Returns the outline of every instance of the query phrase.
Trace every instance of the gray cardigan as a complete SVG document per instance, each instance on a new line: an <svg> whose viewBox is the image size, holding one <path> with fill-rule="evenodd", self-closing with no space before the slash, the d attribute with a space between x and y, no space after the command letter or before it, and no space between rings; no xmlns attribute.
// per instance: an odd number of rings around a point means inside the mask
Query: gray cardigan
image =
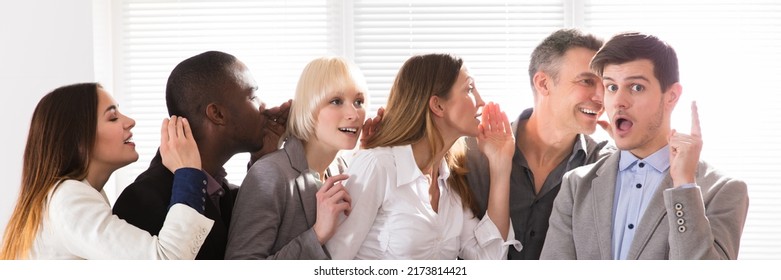
<svg viewBox="0 0 781 280"><path fill-rule="evenodd" d="M301 140L289 136L283 149L276 151L258 160L249 170L239 190L234 208L228 236L225 259L330 259L330 255L317 239L312 227L316 218L316 199L315 195L321 184L316 178L313 171L309 170ZM340 159L335 162L343 163Z"/></svg>

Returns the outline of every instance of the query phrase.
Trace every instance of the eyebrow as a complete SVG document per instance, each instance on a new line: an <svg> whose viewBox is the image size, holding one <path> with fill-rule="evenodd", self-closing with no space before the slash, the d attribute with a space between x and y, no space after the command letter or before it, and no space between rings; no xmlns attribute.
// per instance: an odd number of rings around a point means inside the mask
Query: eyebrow
<svg viewBox="0 0 781 280"><path fill-rule="evenodd" d="M647 78L641 75L636 75L638 76L630 76L625 79L628 80L643 80L647 82L650 82Z"/></svg>
<svg viewBox="0 0 781 280"><path fill-rule="evenodd" d="M116 105L112 105L108 107L104 112L104 114L112 110L115 110L119 107Z"/></svg>
<svg viewBox="0 0 781 280"><path fill-rule="evenodd" d="M650 82L650 80L645 77L641 75L638 75L634 76L630 76L625 79L626 80L642 80L648 82ZM602 78L603 80L616 81L612 78L607 76L603 76Z"/></svg>
<svg viewBox="0 0 781 280"><path fill-rule="evenodd" d="M582 72L575 77L578 78L582 78L586 77L591 78L598 78L600 77L591 72Z"/></svg>

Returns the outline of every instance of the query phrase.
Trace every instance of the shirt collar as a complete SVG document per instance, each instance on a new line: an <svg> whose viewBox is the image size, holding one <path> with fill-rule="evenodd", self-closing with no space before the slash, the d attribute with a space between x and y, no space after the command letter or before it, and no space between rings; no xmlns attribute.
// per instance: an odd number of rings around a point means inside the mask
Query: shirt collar
<svg viewBox="0 0 781 280"><path fill-rule="evenodd" d="M207 192L210 196L215 194L222 190L222 182L224 182L227 174L224 168L220 168L218 172L214 177L210 174L208 172L204 172L207 178Z"/></svg>
<svg viewBox="0 0 781 280"><path fill-rule="evenodd" d="M394 162L397 169L397 176L396 181L398 186L409 184L419 177L426 177L417 167L412 150L411 145L405 145L390 147L394 157ZM450 171L446 164L445 160L441 160L439 168L439 179L446 180L450 177Z"/></svg>
<svg viewBox="0 0 781 280"><path fill-rule="evenodd" d="M623 171L633 166L636 162L641 161L652 166L655 169L660 172L664 172L668 169L670 165L669 160L669 145L666 145L663 147L644 159L640 159L627 150L621 150L620 154L619 167L619 171Z"/></svg>

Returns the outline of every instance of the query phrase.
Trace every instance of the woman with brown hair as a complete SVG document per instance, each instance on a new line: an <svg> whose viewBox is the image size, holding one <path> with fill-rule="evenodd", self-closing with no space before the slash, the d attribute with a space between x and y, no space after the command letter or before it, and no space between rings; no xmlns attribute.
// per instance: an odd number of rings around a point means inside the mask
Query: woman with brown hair
<svg viewBox="0 0 781 280"><path fill-rule="evenodd" d="M174 116L163 121L160 151L165 165L176 174L166 223L158 236L152 236L113 215L103 187L114 171L138 159L130 130L135 124L134 120L120 113L116 102L98 83L86 83L60 87L42 98L34 111L24 155L21 193L4 235L0 259L193 259L214 222L203 216L203 192L205 188L205 176L201 170L200 157L187 120Z"/></svg>
<svg viewBox="0 0 781 280"><path fill-rule="evenodd" d="M344 184L352 199L352 210L326 246L334 259L485 259L506 259L508 246L521 246L514 238L509 216L509 176L514 147L514 141L509 122L497 104L490 103L485 105L461 59L447 54L416 55L407 60L400 70L391 89L383 119L379 123L380 130L366 141L365 148L355 156L347 173L350 177ZM481 221L474 216L474 201L465 180L462 136L476 136L490 163L491 183L487 215ZM482 106L482 122L478 120Z"/></svg>

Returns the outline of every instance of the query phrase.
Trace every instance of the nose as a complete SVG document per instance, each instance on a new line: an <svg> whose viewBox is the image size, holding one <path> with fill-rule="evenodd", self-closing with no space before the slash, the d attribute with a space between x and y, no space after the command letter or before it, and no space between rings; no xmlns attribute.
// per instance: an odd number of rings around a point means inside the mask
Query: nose
<svg viewBox="0 0 781 280"><path fill-rule="evenodd" d="M348 120L354 120L359 117L360 111L363 110L361 107L356 107L353 102L353 105L351 106L344 106L345 110L345 118Z"/></svg>
<svg viewBox="0 0 781 280"><path fill-rule="evenodd" d="M630 107L631 105L630 97L631 95L629 88L617 90L613 97L613 107L621 109L625 109Z"/></svg>
<svg viewBox="0 0 781 280"><path fill-rule="evenodd" d="M474 97L475 101L476 108L479 108L485 106L485 103L476 87L473 90Z"/></svg>
<svg viewBox="0 0 781 280"><path fill-rule="evenodd" d="M125 116L127 119L125 129L128 130L132 129L136 124L136 123L134 119L127 116Z"/></svg>

